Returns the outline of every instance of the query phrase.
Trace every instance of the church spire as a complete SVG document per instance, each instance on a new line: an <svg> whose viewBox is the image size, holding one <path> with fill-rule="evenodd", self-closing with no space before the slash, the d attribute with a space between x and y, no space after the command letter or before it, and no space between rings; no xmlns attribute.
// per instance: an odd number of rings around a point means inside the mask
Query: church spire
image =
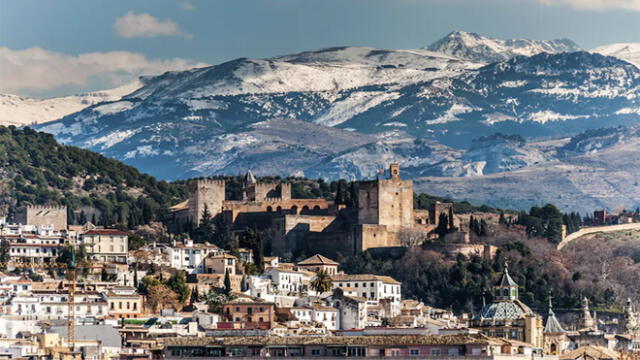
<svg viewBox="0 0 640 360"><path fill-rule="evenodd" d="M552 297L549 293L548 300L548 315L546 323L543 332L546 333L564 333L565 331L557 319L553 310L552 301Z"/></svg>
<svg viewBox="0 0 640 360"><path fill-rule="evenodd" d="M493 287L494 294L495 300L514 300L518 299L518 285L510 276L507 262L505 262L505 268L502 276L499 282Z"/></svg>

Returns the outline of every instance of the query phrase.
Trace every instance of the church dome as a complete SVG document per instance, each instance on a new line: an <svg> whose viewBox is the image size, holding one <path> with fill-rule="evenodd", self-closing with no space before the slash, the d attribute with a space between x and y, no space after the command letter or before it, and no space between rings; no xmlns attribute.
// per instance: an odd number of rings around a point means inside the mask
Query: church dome
<svg viewBox="0 0 640 360"><path fill-rule="evenodd" d="M532 313L528 307L519 301L502 301L488 304L481 311L480 318L484 320L515 320L523 318Z"/></svg>

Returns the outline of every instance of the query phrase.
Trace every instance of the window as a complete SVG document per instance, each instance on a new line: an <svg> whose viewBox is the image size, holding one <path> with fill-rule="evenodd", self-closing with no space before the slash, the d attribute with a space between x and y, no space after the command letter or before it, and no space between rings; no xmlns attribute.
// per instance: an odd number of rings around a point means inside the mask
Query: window
<svg viewBox="0 0 640 360"><path fill-rule="evenodd" d="M410 349L409 353L411 357L412 356L419 356L420 354L420 350L418 349Z"/></svg>
<svg viewBox="0 0 640 360"><path fill-rule="evenodd" d="M311 355L314 356L321 356L321 350L319 349L311 349Z"/></svg>
<svg viewBox="0 0 640 360"><path fill-rule="evenodd" d="M400 350L398 349L392 349L391 352L391 356L395 357L399 357L400 355Z"/></svg>
<svg viewBox="0 0 640 360"><path fill-rule="evenodd" d="M431 355L434 356L439 356L441 353L440 349L431 349Z"/></svg>

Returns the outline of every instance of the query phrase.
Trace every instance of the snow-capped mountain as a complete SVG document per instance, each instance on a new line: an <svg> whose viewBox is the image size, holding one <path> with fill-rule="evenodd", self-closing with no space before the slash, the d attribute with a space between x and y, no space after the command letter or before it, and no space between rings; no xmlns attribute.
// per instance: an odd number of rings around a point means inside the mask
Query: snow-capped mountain
<svg viewBox="0 0 640 360"><path fill-rule="evenodd" d="M602 55L615 57L633 64L640 67L640 43L616 43L614 44L606 45L592 49L591 52L598 53L602 54Z"/></svg>
<svg viewBox="0 0 640 360"><path fill-rule="evenodd" d="M65 116L79 111L89 106L107 101L114 101L119 99L123 96L134 91L143 85L139 80L132 83L108 90L85 93L74 95L54 98L40 99L8 94L0 94L0 125L13 125L18 126L39 124L59 119Z"/></svg>
<svg viewBox="0 0 640 360"><path fill-rule="evenodd" d="M462 155L474 139L499 132L531 138L564 137L588 129L636 123L640 112L640 69L623 61L598 54L581 52L519 56L487 65L425 50L392 50L340 47L266 59L240 59L209 67L169 73L144 79L144 86L116 101L99 103L55 122L42 125L39 129L53 134L62 142L95 150L124 161L152 174L171 179L218 173L232 173L248 167L278 170L283 175L294 173L309 176L359 177L371 175L392 158L402 161L409 174L416 176L474 176L517 168L545 158L531 149L517 149L511 144L497 144L483 156L483 147L472 147L467 154ZM274 118L300 120L289 135L266 137L257 124L267 124ZM324 127L359 138L349 140L347 147L335 147ZM317 133L315 150L297 140L306 131ZM283 148L294 154L282 162ZM305 121L317 127L304 127Z"/></svg>
<svg viewBox="0 0 640 360"><path fill-rule="evenodd" d="M516 170L473 177L436 177L422 178L413 180L417 189L434 194L507 208L527 209L534 205L542 205L548 202L556 204L564 211L579 211L583 213L589 213L595 209L606 208L612 210L620 206L629 209L635 209L640 203L640 185L636 176L640 171L640 158L636 155L640 148L640 124L627 127L620 127L586 131L571 138L525 145L541 149L547 159L543 161L531 163Z"/></svg>
<svg viewBox="0 0 640 360"><path fill-rule="evenodd" d="M503 61L507 60L515 56L532 56L541 53L556 53L582 51L576 43L568 39L546 40L512 39L503 40L483 36L473 33L462 31L454 31L426 48L432 51L447 54L460 58L478 62L489 63Z"/></svg>

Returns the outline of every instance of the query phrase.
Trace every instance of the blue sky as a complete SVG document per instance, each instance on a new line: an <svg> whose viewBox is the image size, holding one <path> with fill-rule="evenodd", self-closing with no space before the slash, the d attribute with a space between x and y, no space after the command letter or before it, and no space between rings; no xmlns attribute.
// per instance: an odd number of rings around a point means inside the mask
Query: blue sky
<svg viewBox="0 0 640 360"><path fill-rule="evenodd" d="M459 29L499 38L523 37L537 39L570 38L586 49L615 42L640 42L640 0L174 0L140 0L118 1L100 0L16 1L0 0L0 91L35 96L53 96L114 86L125 83L141 74L219 63L238 57L266 57L331 46L348 45L388 48L416 48L428 45L453 30Z"/></svg>

